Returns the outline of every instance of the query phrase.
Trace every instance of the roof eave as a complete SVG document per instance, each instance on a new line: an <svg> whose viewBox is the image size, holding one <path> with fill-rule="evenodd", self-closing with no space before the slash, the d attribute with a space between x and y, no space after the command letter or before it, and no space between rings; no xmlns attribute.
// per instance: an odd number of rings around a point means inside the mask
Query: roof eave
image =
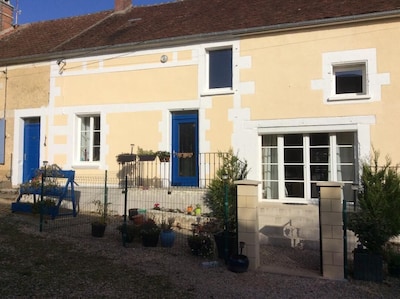
<svg viewBox="0 0 400 299"><path fill-rule="evenodd" d="M400 17L400 9L390 11L350 16L322 19L300 22L279 24L250 28L230 30L226 31L176 37L160 39L107 46L98 47L65 51L20 57L8 59L0 59L0 66L7 66L43 62L62 58L67 59L82 57L87 57L89 53L97 55L103 55L110 54L154 48L168 47L198 43L211 42L217 40L223 40L236 39L243 36L274 33L282 31L297 30L353 23L373 21Z"/></svg>

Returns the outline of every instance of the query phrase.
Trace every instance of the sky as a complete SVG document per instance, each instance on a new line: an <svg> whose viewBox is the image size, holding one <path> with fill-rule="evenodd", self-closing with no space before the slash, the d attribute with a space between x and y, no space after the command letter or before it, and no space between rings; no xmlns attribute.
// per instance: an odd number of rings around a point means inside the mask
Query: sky
<svg viewBox="0 0 400 299"><path fill-rule="evenodd" d="M19 12L14 23L21 24L29 23L48 20L74 16L83 15L100 11L113 9L114 5L114 0L11 0L11 4L14 6L15 10ZM133 0L133 4L137 6L156 4L167 2L172 2L175 0Z"/></svg>

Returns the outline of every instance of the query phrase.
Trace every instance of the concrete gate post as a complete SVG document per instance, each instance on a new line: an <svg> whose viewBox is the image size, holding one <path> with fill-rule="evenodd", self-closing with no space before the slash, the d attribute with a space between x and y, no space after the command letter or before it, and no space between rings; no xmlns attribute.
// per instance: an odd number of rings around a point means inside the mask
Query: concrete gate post
<svg viewBox="0 0 400 299"><path fill-rule="evenodd" d="M342 280L345 278L344 263L344 255L343 216L342 208L343 196L342 187L343 189L343 183L333 182L320 182L316 185L320 188L320 238L322 261L322 276L329 279Z"/></svg>
<svg viewBox="0 0 400 299"><path fill-rule="evenodd" d="M258 186L260 182L249 180L243 180L239 181L235 181L237 188L237 194L238 236L238 242L245 242L245 246L242 253L247 256L249 260L249 270L256 270L260 265L259 225L258 216Z"/></svg>

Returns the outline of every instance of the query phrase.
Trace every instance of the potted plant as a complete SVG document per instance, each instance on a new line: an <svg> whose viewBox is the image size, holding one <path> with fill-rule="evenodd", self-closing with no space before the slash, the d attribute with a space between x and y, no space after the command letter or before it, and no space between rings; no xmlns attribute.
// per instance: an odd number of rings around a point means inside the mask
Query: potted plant
<svg viewBox="0 0 400 299"><path fill-rule="evenodd" d="M33 203L32 208L32 213L35 214L40 214L42 208L42 213L45 215L50 215L53 217L55 217L58 211L57 210L56 202L54 198L48 197L47 197L42 201L40 200Z"/></svg>
<svg viewBox="0 0 400 299"><path fill-rule="evenodd" d="M395 277L400 277L400 249L399 245L395 246L396 245L389 243L385 251L385 258L387 262L389 275Z"/></svg>
<svg viewBox="0 0 400 299"><path fill-rule="evenodd" d="M192 215L193 210L193 206L191 205L189 205L188 207L187 205L186 212L188 215Z"/></svg>
<svg viewBox="0 0 400 299"><path fill-rule="evenodd" d="M167 222L163 220L162 224L161 225L160 242L162 247L172 247L174 243L175 239L175 233L172 228L173 223L175 222L175 218L173 217L169 217L167 221Z"/></svg>
<svg viewBox="0 0 400 299"><path fill-rule="evenodd" d="M240 254L232 255L229 257L228 262L228 269L233 272L240 273L246 272L248 270L249 264L249 260L247 256L242 254L243 249L245 245L245 242L240 242Z"/></svg>
<svg viewBox="0 0 400 299"><path fill-rule="evenodd" d="M392 168L390 159L388 157L384 166L378 167L379 153L375 151L372 161L372 166L368 163L364 163L362 168L361 187L358 196L358 205L355 212L349 214L348 224L348 228L353 231L358 239L359 244L354 251L354 278L362 280L377 281L383 281L383 256L384 246L391 238L400 234L400 177L397 173L397 168Z"/></svg>
<svg viewBox="0 0 400 299"><path fill-rule="evenodd" d="M154 161L156 157L156 153L151 150L144 150L144 149L140 147L139 146L137 150L137 154L138 156L140 161Z"/></svg>
<svg viewBox="0 0 400 299"><path fill-rule="evenodd" d="M104 202L100 200L94 200L93 203L94 204L96 208L96 212L99 216L96 219L96 220L91 223L92 228L91 232L93 237L103 237L104 235L107 224L108 209L108 205L111 203Z"/></svg>
<svg viewBox="0 0 400 299"><path fill-rule="evenodd" d="M208 258L213 256L214 254L214 247L213 243L211 239L208 235L204 234L194 234L190 236L188 236L188 245L191 250L192 254Z"/></svg>
<svg viewBox="0 0 400 299"><path fill-rule="evenodd" d="M228 257L233 254L237 254L238 250L237 229L237 188L233 181L245 179L248 173L247 162L242 162L235 153L234 155L232 150L225 154L219 152L219 155L222 160L222 166L217 170L216 177L210 183L203 199L205 204L211 210L211 215L218 224L219 227L223 227L223 230L213 233L218 251L218 257L223 258L227 261ZM225 208L225 200L227 203L227 211ZM228 248L225 248L226 244Z"/></svg>
<svg viewBox="0 0 400 299"><path fill-rule="evenodd" d="M139 235L139 227L138 225L125 223L126 224L119 225L117 228L117 230L121 233L123 238L125 237L125 241L128 243L132 243L134 239L138 237Z"/></svg>
<svg viewBox="0 0 400 299"><path fill-rule="evenodd" d="M201 206L200 204L196 204L196 209L195 207L194 212L195 216L201 216Z"/></svg>
<svg viewBox="0 0 400 299"><path fill-rule="evenodd" d="M140 227L140 235L142 239L142 245L146 247L155 247L157 246L161 230L159 226L157 225L153 219L148 219L142 223Z"/></svg>
<svg viewBox="0 0 400 299"><path fill-rule="evenodd" d="M118 163L123 164L135 161L136 159L136 154L130 153L122 153L116 156L117 160Z"/></svg>
<svg viewBox="0 0 400 299"><path fill-rule="evenodd" d="M170 160L170 152L166 151L158 151L156 154L158 157L161 163L162 162L169 162Z"/></svg>

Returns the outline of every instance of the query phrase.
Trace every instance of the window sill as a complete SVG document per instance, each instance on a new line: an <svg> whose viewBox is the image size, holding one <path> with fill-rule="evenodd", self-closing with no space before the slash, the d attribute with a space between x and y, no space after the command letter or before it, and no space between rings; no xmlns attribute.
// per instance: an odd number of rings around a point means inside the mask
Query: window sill
<svg viewBox="0 0 400 299"><path fill-rule="evenodd" d="M207 96L218 95L222 95L233 94L234 92L232 88L220 88L218 89L211 89L203 91L200 95L201 96Z"/></svg>
<svg viewBox="0 0 400 299"><path fill-rule="evenodd" d="M262 198L261 201L267 203L272 203L289 204L297 204L302 205L311 203L308 200L304 199L299 199L301 198L295 199L286 198L282 199L268 199Z"/></svg>
<svg viewBox="0 0 400 299"><path fill-rule="evenodd" d="M98 163L88 162L86 163L77 163L72 165L72 168L75 169L98 169L100 168L100 164Z"/></svg>
<svg viewBox="0 0 400 299"><path fill-rule="evenodd" d="M367 94L366 95L348 94L344 94L340 95L335 95L328 98L328 101L331 102L336 101L340 101L361 100L370 100L371 98L371 96Z"/></svg>

